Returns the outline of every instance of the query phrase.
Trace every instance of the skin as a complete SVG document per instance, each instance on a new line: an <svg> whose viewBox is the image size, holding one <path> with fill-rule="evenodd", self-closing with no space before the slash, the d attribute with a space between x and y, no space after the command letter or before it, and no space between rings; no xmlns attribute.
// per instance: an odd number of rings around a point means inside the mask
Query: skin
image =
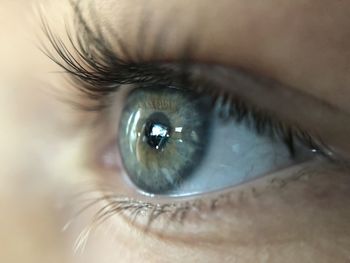
<svg viewBox="0 0 350 263"><path fill-rule="evenodd" d="M146 234L138 221L135 226L122 216L114 216L91 235L84 251L73 256L73 242L99 207L95 207L77 218L68 230L61 232L62 227L84 203L71 196L98 180L115 176L115 171L97 165L87 165L92 150L105 147L109 139L100 144L84 122L92 116L77 112L57 100L56 92L74 95L70 86L61 75L48 73L59 69L33 45L33 39L42 38L37 17L31 7L42 4L54 32L64 33L63 17L72 18L70 5L63 1L2 1L0 11L0 31L5 38L0 45L0 86L2 94L0 98L0 157L1 161L0 206L2 213L0 221L0 259L4 262L303 262L348 262L350 257L350 179L348 170L322 160L274 174L229 191L214 209L205 208L198 214L190 214L184 223L169 223L164 219L155 222ZM327 103L346 117L327 128L338 132L326 132L324 140L338 146L343 144L342 153L347 157L350 141L346 136L350 106L350 77L348 73L350 60L350 36L348 32L350 3L345 1L318 0L276 1L219 0L214 3L208 0L177 1L107 0L97 1L97 14L118 31L131 50L137 46L136 33L142 19L142 7L147 6L147 10L159 10L152 16L147 37L151 40L174 12L181 17L169 25L171 32L164 57L169 60L176 59L189 33L194 34L199 45L194 54L195 60L229 66L239 66L270 77L293 87L292 89ZM202 201L209 204L214 196L203 196ZM291 109L284 116L291 119L295 111ZM114 191L126 192L125 187L115 186ZM152 52L146 48L145 53L150 60Z"/></svg>

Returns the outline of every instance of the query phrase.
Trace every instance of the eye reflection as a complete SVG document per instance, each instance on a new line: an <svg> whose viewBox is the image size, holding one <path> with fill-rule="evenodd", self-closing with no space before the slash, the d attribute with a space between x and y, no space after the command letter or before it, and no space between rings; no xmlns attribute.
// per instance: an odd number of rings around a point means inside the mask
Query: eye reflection
<svg viewBox="0 0 350 263"><path fill-rule="evenodd" d="M160 112L156 112L150 116L146 122L146 124L144 133L144 137L146 140L149 146L154 149L159 151L163 151L169 139L171 130L171 124L169 120L165 114Z"/></svg>
<svg viewBox="0 0 350 263"><path fill-rule="evenodd" d="M181 196L208 192L234 186L275 171L310 159L313 155L312 150L297 142L293 146L294 157L290 155L290 150L282 140L273 139L267 135L258 134L250 127L241 122L224 117L222 106L218 104L213 105L213 100L208 96L196 94L192 91L164 86L166 87L142 87L134 89L128 96L123 111L119 129L119 147L125 169L130 180L143 193L160 195Z"/></svg>

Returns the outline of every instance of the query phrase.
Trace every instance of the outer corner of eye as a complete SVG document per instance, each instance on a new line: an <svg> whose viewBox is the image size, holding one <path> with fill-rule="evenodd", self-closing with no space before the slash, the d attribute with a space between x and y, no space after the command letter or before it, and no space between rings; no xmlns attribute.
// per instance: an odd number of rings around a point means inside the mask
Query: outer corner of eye
<svg viewBox="0 0 350 263"><path fill-rule="evenodd" d="M132 90L128 95L125 101L119 123L119 129L116 144L118 151L114 150L105 155L105 164L124 168L126 177L134 186L137 190L148 195L183 196L189 196L195 194L203 194L235 186L265 175L310 159L312 154L309 148L300 144L296 145L295 155L292 159L288 148L283 140L274 140L267 135L259 134L250 126L236 120L233 111L231 121L223 120L220 116L220 105L213 104L209 96L196 94L186 89L167 87L147 87L143 86Z"/></svg>

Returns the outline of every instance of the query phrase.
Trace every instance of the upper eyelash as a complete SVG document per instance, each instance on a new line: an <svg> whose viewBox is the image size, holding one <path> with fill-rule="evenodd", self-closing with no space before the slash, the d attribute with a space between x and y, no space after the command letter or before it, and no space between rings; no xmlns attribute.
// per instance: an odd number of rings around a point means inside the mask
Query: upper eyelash
<svg viewBox="0 0 350 263"><path fill-rule="evenodd" d="M281 139L286 145L293 158L295 153L295 143L300 142L328 158L332 158L329 149L317 135L312 135L295 125L289 125L275 117L273 113L269 113L251 105L247 105L239 96L216 89L212 89L212 86L201 83L195 84L191 82L191 53L192 47L190 43L184 50L180 63L162 63L157 61L149 62L137 61L131 58L131 53L119 38L118 44L128 61L122 59L120 54L113 51L109 42L104 36L99 27L95 28L96 33L88 26L80 11L79 6L74 6L77 27L81 27L82 30L77 30L75 35L70 34L70 30L66 27L69 43L74 52L59 38L53 33L42 15L42 29L59 59L45 45L40 48L53 61L70 74L74 87L90 99L90 104L78 104L79 108L90 111L100 111L110 106L109 95L117 91L124 85L130 84L164 85L170 86L176 84L190 89L201 94L210 94L214 103L218 103L221 107L221 113L227 117L232 117L238 122L244 122L258 133L267 135L274 139Z"/></svg>
<svg viewBox="0 0 350 263"><path fill-rule="evenodd" d="M163 77L170 75L170 70L161 69L157 63L143 63L132 61L127 50L121 42L122 50L125 55L129 57L128 61L122 59L111 48L108 41L104 38L102 33L98 30L97 32L98 38L87 25L81 15L79 8L76 7L76 17L78 20L77 27L84 27L80 34L77 33L73 36L68 28L66 28L68 39L73 52L72 53L63 41L54 35L44 17L42 15L42 27L43 31L53 48L56 55L51 52L45 45L41 45L41 50L53 61L71 75L76 88L99 104L85 109L92 110L98 110L107 106L103 99L109 94L116 91L121 85L138 83L165 82L169 81ZM89 42L89 46L85 45ZM59 59L55 56L58 55Z"/></svg>
<svg viewBox="0 0 350 263"><path fill-rule="evenodd" d="M87 24L78 5L71 3L75 11L75 27L82 30L77 30L72 34L70 29L66 25L66 31L70 48L57 36L53 33L43 15L41 15L41 19L42 29L51 46L55 49L53 54L46 45L41 44L40 49L53 61L73 77L69 79L74 82L76 88L90 98L94 105L80 105L82 109L91 110L100 110L110 105L107 98L109 94L118 90L122 85L144 83L151 85L152 83L170 85L174 79L182 78L185 83L187 65L190 60L190 56L192 48L189 41L188 47L184 48L182 66L180 72L162 66L162 63L156 61L150 62L142 61L142 52L133 52L139 54L137 59L132 57L131 53L120 38L116 36L117 41L116 45L120 48L121 52L116 53L109 42L104 36L99 26L94 27L94 31ZM157 57L156 52L152 56Z"/></svg>

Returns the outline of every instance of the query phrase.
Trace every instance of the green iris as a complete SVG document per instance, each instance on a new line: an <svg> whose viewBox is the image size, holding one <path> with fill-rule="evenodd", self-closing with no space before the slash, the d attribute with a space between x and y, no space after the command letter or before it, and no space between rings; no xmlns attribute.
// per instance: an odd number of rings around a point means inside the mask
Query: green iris
<svg viewBox="0 0 350 263"><path fill-rule="evenodd" d="M132 182L143 191L153 194L163 194L168 193L180 186L182 181L191 175L200 162L204 154L208 138L210 111L209 101L201 97L197 98L195 94L191 92L174 88L164 87L153 88L149 87L142 87L134 90L129 94L122 114L119 132L119 146L124 166Z"/></svg>

